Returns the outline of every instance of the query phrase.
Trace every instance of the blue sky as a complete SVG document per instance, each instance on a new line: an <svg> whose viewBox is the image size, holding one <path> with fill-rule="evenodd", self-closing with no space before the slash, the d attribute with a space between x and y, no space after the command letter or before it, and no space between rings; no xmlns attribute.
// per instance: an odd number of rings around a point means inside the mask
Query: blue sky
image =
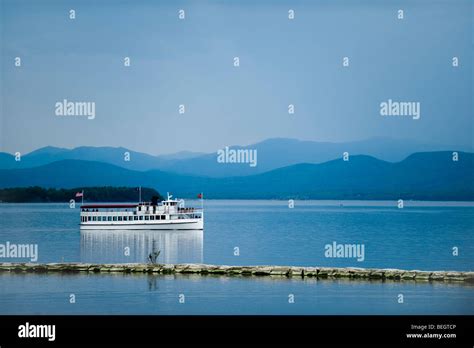
<svg viewBox="0 0 474 348"><path fill-rule="evenodd" d="M47 145L64 147L89 146L121 146L155 155L183 150L213 152L227 145L249 144L273 137L287 137L308 140L341 142L379 136L411 139L429 143L473 145L473 29L472 24L473 6L471 1L356 1L268 1L23 1L1 0L1 108L0 151L25 152ZM421 119L400 118L380 117L379 104L387 99L421 102ZM54 116L55 103L64 99L75 101L95 101L96 119ZM453 55L459 57L460 66L454 69L451 64ZM186 10L186 20L178 20L178 9ZM15 67L13 59L18 56L22 58L22 67ZM123 67L124 56L131 57L131 67ZM295 20L288 20L288 9L295 9ZM404 20L397 20L397 9L404 9ZM295 104L295 115L288 115L288 104ZM342 67L342 60L347 55L350 60L350 67ZM69 9L76 10L76 20L69 20ZM240 57L240 68L233 67L234 56ZM177 113L180 103L186 106L185 115Z"/></svg>

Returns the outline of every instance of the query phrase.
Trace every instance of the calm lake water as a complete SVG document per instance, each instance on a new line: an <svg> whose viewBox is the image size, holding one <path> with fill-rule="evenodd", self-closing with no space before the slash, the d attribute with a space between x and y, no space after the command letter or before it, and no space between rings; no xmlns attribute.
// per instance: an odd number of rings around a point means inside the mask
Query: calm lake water
<svg viewBox="0 0 474 348"><path fill-rule="evenodd" d="M172 263L188 262L239 265L271 264L278 265L397 268L427 270L474 270L474 205L470 203L405 202L404 209L398 209L395 202L296 201L294 209L289 209L286 201L206 201L205 230L173 232L145 231L79 231L79 209L70 209L66 204L0 204L0 243L38 244L39 252L38 262L82 261L87 262L144 262L152 249L160 250L159 262ZM183 276L113 275L20 275L0 274L0 313L42 313L209 314L474 314L474 287L469 285L425 284L405 282L380 282L295 280L287 279ZM334 242L341 244L359 244L364 246L364 260L325 257L325 246ZM69 293L74 293L77 299L75 306L69 303ZM185 304L178 302L178 294L185 294ZM295 303L288 303L288 294L295 294ZM397 303L398 294L404 294L404 304ZM458 247L458 255L453 257L453 247ZM28 261L4 258L0 261Z"/></svg>

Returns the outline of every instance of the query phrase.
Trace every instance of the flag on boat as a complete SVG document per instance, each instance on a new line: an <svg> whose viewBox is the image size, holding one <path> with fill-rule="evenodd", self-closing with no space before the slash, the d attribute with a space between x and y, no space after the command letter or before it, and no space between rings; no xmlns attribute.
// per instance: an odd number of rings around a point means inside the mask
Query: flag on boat
<svg viewBox="0 0 474 348"><path fill-rule="evenodd" d="M202 199L203 198L203 194L201 193L200 192L197 196L198 199Z"/></svg>
<svg viewBox="0 0 474 348"><path fill-rule="evenodd" d="M77 192L75 196L76 198L79 197L83 197L83 192Z"/></svg>

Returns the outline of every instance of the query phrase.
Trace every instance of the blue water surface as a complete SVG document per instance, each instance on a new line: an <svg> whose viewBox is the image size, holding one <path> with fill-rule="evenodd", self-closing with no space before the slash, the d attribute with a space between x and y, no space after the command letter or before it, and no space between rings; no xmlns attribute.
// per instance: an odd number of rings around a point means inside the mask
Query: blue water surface
<svg viewBox="0 0 474 348"><path fill-rule="evenodd" d="M71 209L65 204L0 204L0 243L38 244L38 262L145 262L151 250L160 250L159 263L200 263L242 265L346 266L430 270L449 270L468 271L474 269L473 206L468 203L406 202L404 209L398 209L395 202L296 201L292 210L285 201L205 201L205 231L79 231L79 209ZM299 279L275 277L223 277L187 275L165 276L161 275L87 274L16 274L2 273L0 277L0 314L386 314L474 314L474 287L470 284L333 280ZM334 243L364 245L363 262L353 258L330 258L325 256L325 246ZM1 261L30 261L26 259L2 258ZM76 303L70 303L70 294L75 295ZM183 294L185 303L178 302ZM403 294L403 304L398 300Z"/></svg>

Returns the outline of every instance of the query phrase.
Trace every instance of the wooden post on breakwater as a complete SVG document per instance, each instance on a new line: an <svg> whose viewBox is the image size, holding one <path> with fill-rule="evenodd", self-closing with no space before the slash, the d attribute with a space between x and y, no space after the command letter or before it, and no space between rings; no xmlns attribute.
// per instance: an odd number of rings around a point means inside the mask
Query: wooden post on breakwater
<svg viewBox="0 0 474 348"><path fill-rule="evenodd" d="M299 278L312 277L320 279L331 278L345 278L357 280L391 280L414 281L469 282L474 283L474 272L444 271L429 271L386 269L342 268L314 267L274 266L233 266L198 264L139 264L135 263L119 264L58 263L49 263L45 264L33 263L0 263L0 272L9 272L20 273L27 272L44 273L55 272L72 273L76 272L97 273L108 273L112 272L131 273L181 274L219 275L226 276L269 276Z"/></svg>

